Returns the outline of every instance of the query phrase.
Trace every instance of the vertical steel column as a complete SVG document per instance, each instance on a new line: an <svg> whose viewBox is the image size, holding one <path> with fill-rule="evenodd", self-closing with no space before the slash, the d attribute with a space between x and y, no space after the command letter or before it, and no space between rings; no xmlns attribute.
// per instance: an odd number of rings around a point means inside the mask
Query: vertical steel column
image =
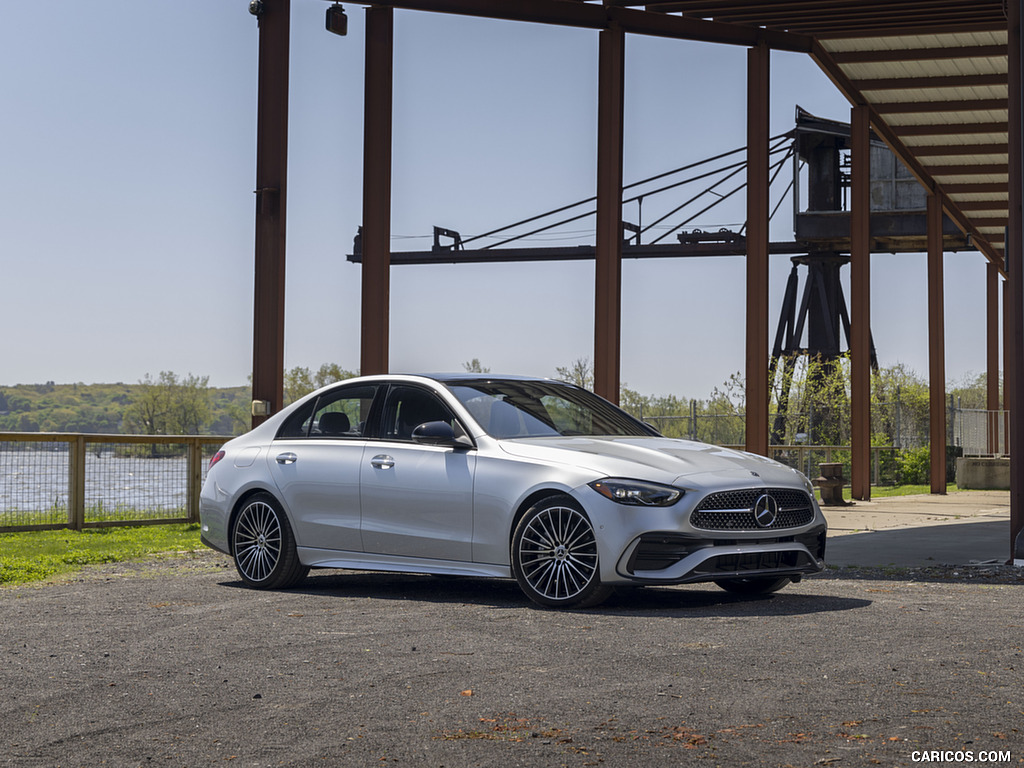
<svg viewBox="0 0 1024 768"><path fill-rule="evenodd" d="M619 25L614 24L599 33L598 104L598 129L596 239L594 388L596 393L614 403L619 403L621 312L621 268L623 237L622 216L623 138L625 33Z"/></svg>
<svg viewBox="0 0 1024 768"><path fill-rule="evenodd" d="M390 274L393 56L393 8L375 6L366 9L363 187L362 267L360 373L364 375L386 373L389 367L389 318Z"/></svg>
<svg viewBox="0 0 1024 768"><path fill-rule="evenodd" d="M1013 410L1015 400L1012 382L1016 381L1014 370L1014 356L1011 348L1010 333L1012 323L1010 289L1010 280L1004 280L1002 286L1002 297L1003 301L1002 320L1004 332L1003 337L1003 416L1004 452L1010 455L1012 451L1010 441L1010 414Z"/></svg>
<svg viewBox="0 0 1024 768"><path fill-rule="evenodd" d="M993 262L987 262L986 271L986 387L987 391L986 408L989 412L988 416L987 431L988 435L987 448L988 454L995 455L999 453L999 435L1000 385L999 375L1000 371L999 331L1000 317L999 294L999 270Z"/></svg>
<svg viewBox="0 0 1024 768"><path fill-rule="evenodd" d="M930 490L932 494L946 494L946 431L944 333L944 291L942 227L943 223L943 202L940 196L932 192L927 196L927 274L929 359L930 441Z"/></svg>
<svg viewBox="0 0 1024 768"><path fill-rule="evenodd" d="M252 415L253 427L283 406L285 287L285 249L289 60L290 0L264 0L263 11L259 20L256 190L254 292L252 400L268 403L267 414Z"/></svg>
<svg viewBox="0 0 1024 768"><path fill-rule="evenodd" d="M851 219L851 436L851 490L853 498L864 501L870 498L870 397L871 393L870 360L870 133L869 111L866 106L854 106L851 111L851 184L850 197Z"/></svg>
<svg viewBox="0 0 1024 768"><path fill-rule="evenodd" d="M1011 507L1010 534L1011 558L1014 563L1024 565L1024 457L1024 409L1018 385L1024 368L1024 250L1024 215L1022 211L1024 176L1024 126L1022 85L1024 81L1024 49L1021 38L1021 28L1024 0L1010 0L1007 5L1008 17L1008 30L1009 206L1008 234L1005 249L1009 326L1006 330L1006 373L1004 392L1010 412L1009 436L1010 454L1010 503Z"/></svg>
<svg viewBox="0 0 1024 768"><path fill-rule="evenodd" d="M764 456L769 454L768 408L769 404L768 354L769 194L769 159L768 155L769 121L770 48L762 44L748 50L747 67L747 194L746 263L746 416L745 449Z"/></svg>

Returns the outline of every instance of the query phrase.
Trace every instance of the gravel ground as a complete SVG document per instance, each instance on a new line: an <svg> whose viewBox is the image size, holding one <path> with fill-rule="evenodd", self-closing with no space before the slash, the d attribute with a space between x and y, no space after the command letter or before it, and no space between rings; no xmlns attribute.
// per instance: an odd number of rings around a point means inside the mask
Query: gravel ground
<svg viewBox="0 0 1024 768"><path fill-rule="evenodd" d="M227 558L206 553L94 568L61 582L0 589L0 766L447 766L806 766L917 765L923 752L931 765L1000 765L1024 763L1023 582L1017 569L999 567L831 570L769 597L743 600L708 585L628 591L596 610L561 612L534 609L511 582L331 571L316 572L297 590L265 593L242 588Z"/></svg>

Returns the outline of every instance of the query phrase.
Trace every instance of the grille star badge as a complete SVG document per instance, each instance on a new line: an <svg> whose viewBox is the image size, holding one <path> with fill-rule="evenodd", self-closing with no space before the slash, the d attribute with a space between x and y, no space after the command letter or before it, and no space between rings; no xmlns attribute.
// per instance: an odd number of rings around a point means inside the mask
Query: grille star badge
<svg viewBox="0 0 1024 768"><path fill-rule="evenodd" d="M753 508L754 519L757 525L762 528L769 528L776 522L779 512L779 506L777 501L770 494L765 494L758 498Z"/></svg>

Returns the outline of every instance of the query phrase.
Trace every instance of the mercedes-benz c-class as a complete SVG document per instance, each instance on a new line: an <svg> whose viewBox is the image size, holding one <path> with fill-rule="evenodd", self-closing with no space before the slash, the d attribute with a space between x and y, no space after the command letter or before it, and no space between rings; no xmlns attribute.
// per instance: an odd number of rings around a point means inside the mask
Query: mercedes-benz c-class
<svg viewBox="0 0 1024 768"><path fill-rule="evenodd" d="M601 603L615 587L712 582L729 591L748 594L769 593L823 568L827 526L808 480L797 471L767 458L693 441L662 437L655 429L585 389L549 379L463 374L366 376L327 386L288 406L245 435L227 442L212 459L201 495L202 541L232 557L241 580L252 587L279 589L294 585L316 567L515 579L528 598L547 607L584 607Z"/></svg>

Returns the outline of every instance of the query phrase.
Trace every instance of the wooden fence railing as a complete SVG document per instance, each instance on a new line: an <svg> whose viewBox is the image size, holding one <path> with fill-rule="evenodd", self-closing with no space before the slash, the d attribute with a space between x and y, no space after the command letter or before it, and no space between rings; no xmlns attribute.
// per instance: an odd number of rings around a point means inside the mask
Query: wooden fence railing
<svg viewBox="0 0 1024 768"><path fill-rule="evenodd" d="M26 433L0 432L0 532L66 528L79 530L89 527L199 522L199 497L208 459L230 437L173 435L165 436L65 433Z"/></svg>

